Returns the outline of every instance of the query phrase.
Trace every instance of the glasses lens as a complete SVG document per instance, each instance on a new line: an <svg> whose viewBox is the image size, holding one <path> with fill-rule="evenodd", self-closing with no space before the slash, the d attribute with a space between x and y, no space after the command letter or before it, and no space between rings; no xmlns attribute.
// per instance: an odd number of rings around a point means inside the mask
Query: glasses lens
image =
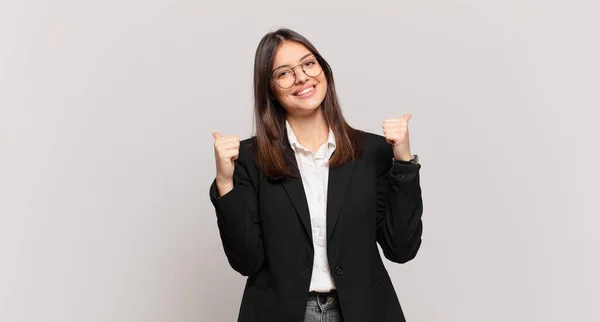
<svg viewBox="0 0 600 322"><path fill-rule="evenodd" d="M295 82L295 78L294 71L291 70L293 69L286 68L285 69L281 69L276 72L273 76L274 79L279 86L283 88L288 88L292 87Z"/></svg>
<svg viewBox="0 0 600 322"><path fill-rule="evenodd" d="M302 65L302 69L303 69L307 76L314 77L318 76L322 71L322 69L316 58L311 58L303 63Z"/></svg>
<svg viewBox="0 0 600 322"><path fill-rule="evenodd" d="M296 76L295 72L300 72L299 68L294 71L294 70L290 68L285 68L277 71L273 74L273 78L279 87L286 89L291 87L295 84L296 80ZM322 71L322 68L318 61L315 57L312 57L303 62L300 66L305 74L310 77L316 77L320 75Z"/></svg>

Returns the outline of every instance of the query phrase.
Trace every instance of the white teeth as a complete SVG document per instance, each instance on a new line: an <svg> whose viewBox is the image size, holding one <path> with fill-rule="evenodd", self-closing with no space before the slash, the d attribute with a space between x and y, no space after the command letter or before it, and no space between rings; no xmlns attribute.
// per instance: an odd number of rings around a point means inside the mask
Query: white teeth
<svg viewBox="0 0 600 322"><path fill-rule="evenodd" d="M297 96L301 96L306 94L312 91L313 89L314 91L314 86L301 91L296 94Z"/></svg>

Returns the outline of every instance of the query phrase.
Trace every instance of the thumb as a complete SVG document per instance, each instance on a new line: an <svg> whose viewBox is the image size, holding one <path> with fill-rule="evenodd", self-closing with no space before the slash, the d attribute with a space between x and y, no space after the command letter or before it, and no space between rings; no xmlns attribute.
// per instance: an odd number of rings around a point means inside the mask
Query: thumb
<svg viewBox="0 0 600 322"><path fill-rule="evenodd" d="M221 137L222 135L217 132L213 132L212 134L215 140L216 139L217 139Z"/></svg>
<svg viewBox="0 0 600 322"><path fill-rule="evenodd" d="M412 116L412 114L408 113L410 114L406 114L401 118L405 121L408 122L409 120Z"/></svg>

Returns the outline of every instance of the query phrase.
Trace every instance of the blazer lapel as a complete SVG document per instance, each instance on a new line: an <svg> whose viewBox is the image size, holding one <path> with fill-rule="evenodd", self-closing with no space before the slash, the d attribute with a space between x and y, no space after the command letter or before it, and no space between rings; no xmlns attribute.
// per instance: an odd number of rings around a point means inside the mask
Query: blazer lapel
<svg viewBox="0 0 600 322"><path fill-rule="evenodd" d="M286 139L285 157L287 158L287 162L292 163L295 168L298 175L296 178L290 178L283 181L282 185L291 201L311 241L312 241L312 233L309 209L305 191L302 182L302 180L299 174L298 167L294 152L290 145L288 140Z"/></svg>
<svg viewBox="0 0 600 322"><path fill-rule="evenodd" d="M347 190L348 190L355 164L351 161L348 161L341 166L334 168L329 168L326 212L327 240L329 241L337 223ZM298 177L284 180L282 185L291 201L311 241L312 241L312 232L309 208L301 178L298 171ZM285 152L287 160L294 165L297 172L298 167L294 152L286 137L285 142L286 147Z"/></svg>
<svg viewBox="0 0 600 322"><path fill-rule="evenodd" d="M300 218L307 233L311 241L312 239L312 233L309 210L301 177L294 178L288 179L282 183L283 186L288 196L292 202L297 213Z"/></svg>
<svg viewBox="0 0 600 322"><path fill-rule="evenodd" d="M336 168L329 168L328 188L327 195L327 208L326 212L327 220L327 241L329 241L337 223L340 213L351 179L355 167L355 163L352 161L348 161L341 166Z"/></svg>

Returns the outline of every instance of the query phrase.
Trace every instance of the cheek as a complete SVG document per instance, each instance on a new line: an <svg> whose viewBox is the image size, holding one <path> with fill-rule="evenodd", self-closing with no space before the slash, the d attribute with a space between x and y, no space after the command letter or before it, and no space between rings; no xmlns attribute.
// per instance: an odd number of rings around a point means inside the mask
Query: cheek
<svg viewBox="0 0 600 322"><path fill-rule="evenodd" d="M287 90L283 89L274 89L273 94L275 99L283 108L287 110L290 105L294 101L292 91Z"/></svg>
<svg viewBox="0 0 600 322"><path fill-rule="evenodd" d="M271 87L271 91L272 97L276 100L280 102L283 100L281 99L285 99L286 95L287 95L285 90L278 88L276 85Z"/></svg>
<svg viewBox="0 0 600 322"><path fill-rule="evenodd" d="M322 95L324 95L327 93L328 87L328 83L324 75L322 73L319 77L319 86L321 89Z"/></svg>

